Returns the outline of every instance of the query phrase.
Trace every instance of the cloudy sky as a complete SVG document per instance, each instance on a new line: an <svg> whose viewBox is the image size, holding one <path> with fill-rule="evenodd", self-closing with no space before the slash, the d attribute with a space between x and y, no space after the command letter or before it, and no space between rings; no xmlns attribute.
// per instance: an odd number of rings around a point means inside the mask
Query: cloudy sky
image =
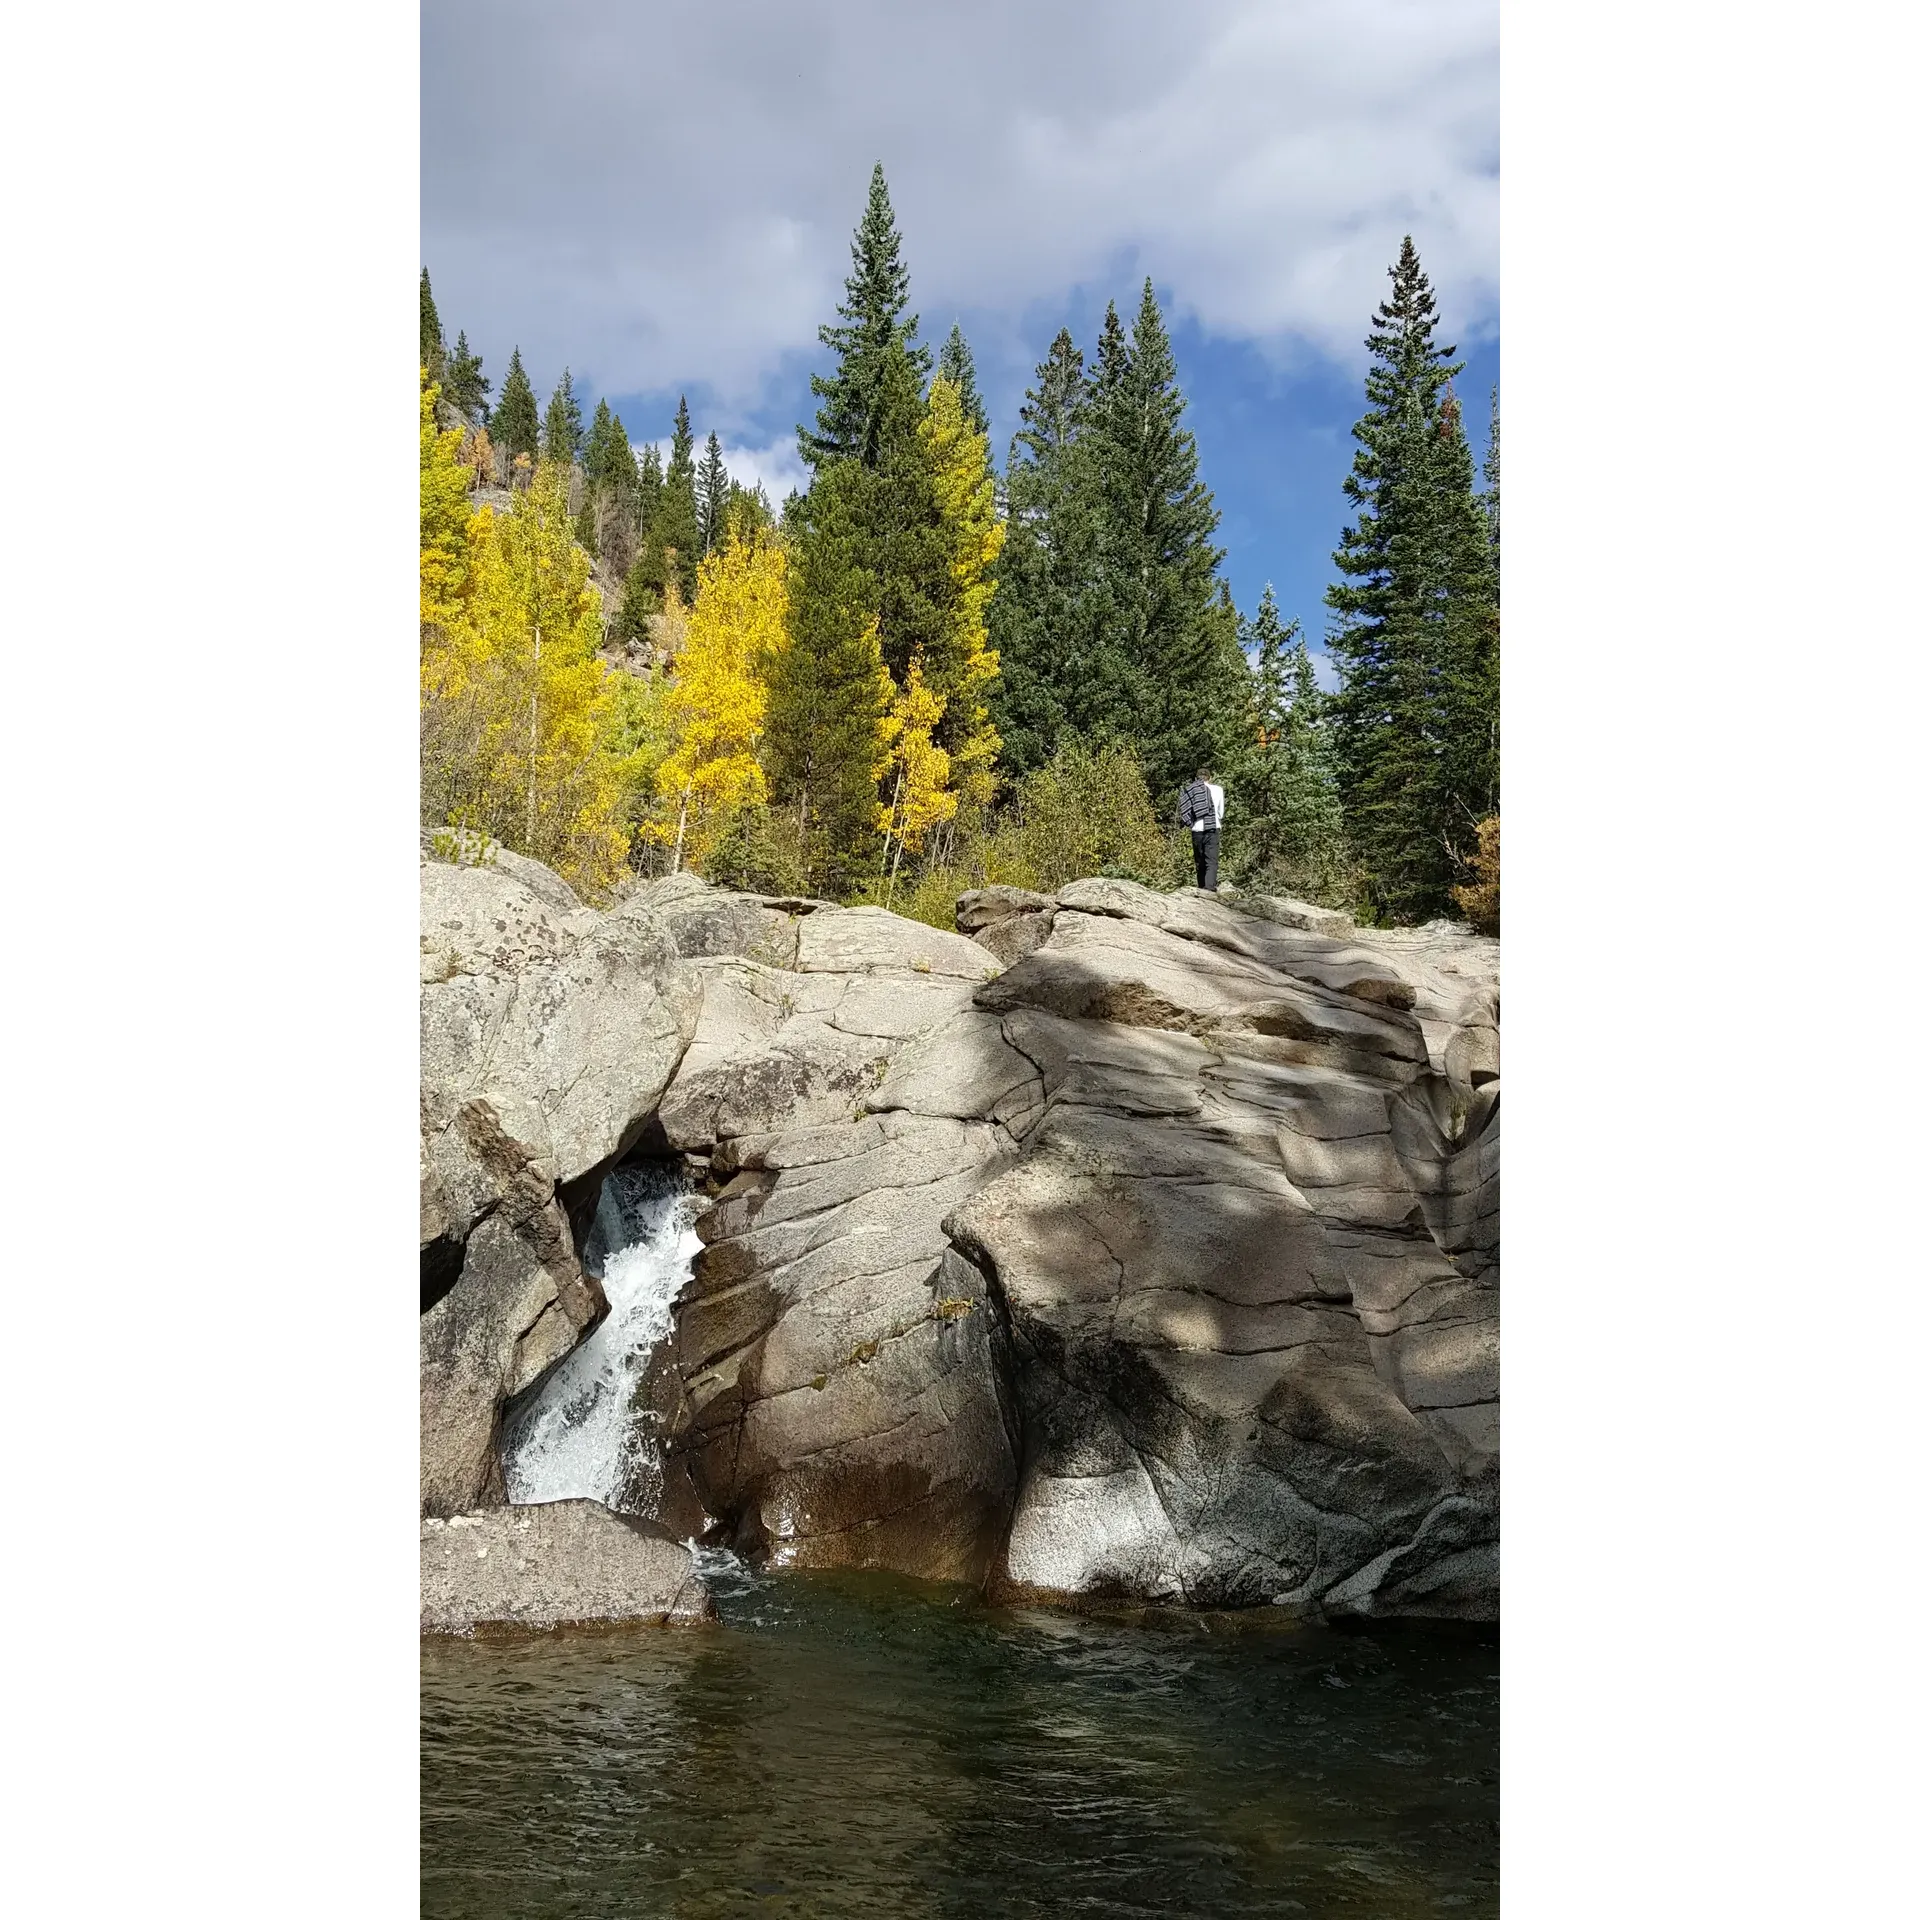
<svg viewBox="0 0 1920 1920"><path fill-rule="evenodd" d="M683 390L699 436L717 428L733 470L765 479L776 500L800 475L792 427L813 414L806 378L824 363L816 335L840 294L872 164L886 167L925 339L937 344L958 319L975 352L999 461L1035 364L1063 323L1089 353L1110 297L1130 316L1148 273L1172 319L1174 343L1237 601L1250 612L1265 580L1318 644L1364 363L1363 338L1402 234L1411 232L1439 292L1443 330L1470 364L1460 391L1477 444L1498 370L1498 0L980 0L916 6L904 0L424 0L421 246L448 334L464 327L496 385L515 343L543 400L565 364L589 404L605 394L636 440L664 436Z"/></svg>

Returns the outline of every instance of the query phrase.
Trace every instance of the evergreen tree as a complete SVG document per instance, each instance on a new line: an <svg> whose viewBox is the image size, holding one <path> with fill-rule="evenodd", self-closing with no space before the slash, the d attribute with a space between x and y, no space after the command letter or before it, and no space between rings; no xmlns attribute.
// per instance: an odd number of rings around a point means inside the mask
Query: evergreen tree
<svg viewBox="0 0 1920 1920"><path fill-rule="evenodd" d="M797 427L801 454L816 471L834 459L855 455L875 463L875 403L890 344L900 343L919 383L927 377L932 355L914 343L918 318L905 314L910 282L882 168L876 163L871 177L867 205L852 245L853 267L838 311L842 324L821 326L819 338L838 358L832 373L811 379L812 392L820 401L815 430Z"/></svg>
<svg viewBox="0 0 1920 1920"><path fill-rule="evenodd" d="M729 493L729 483L717 434L710 431L696 480L697 542L701 559L711 555L724 541Z"/></svg>
<svg viewBox="0 0 1920 1920"><path fill-rule="evenodd" d="M602 398L598 402L590 425L580 448L580 462L586 483L590 491L597 492L611 483L616 421L606 400Z"/></svg>
<svg viewBox="0 0 1920 1920"><path fill-rule="evenodd" d="M1242 644L1254 657L1255 738L1239 769L1235 811L1242 824L1234 836L1233 863L1237 876L1289 891L1325 892L1340 865L1343 847L1335 765L1325 706L1297 620L1281 623L1269 583Z"/></svg>
<svg viewBox="0 0 1920 1920"><path fill-rule="evenodd" d="M644 544L647 540L661 504L664 486L661 462L657 447L650 441L644 445L638 469L636 519L639 536Z"/></svg>
<svg viewBox="0 0 1920 1920"><path fill-rule="evenodd" d="M1149 280L1145 284L1130 343L1122 341L1110 307L1092 405L1093 451L1100 499L1101 609L1110 642L1100 681L1109 709L1099 718L1134 741L1151 788L1166 802L1199 764L1230 760L1243 745L1251 692L1231 605L1216 576L1223 553L1210 542L1220 517L1200 476L1197 443L1182 422L1184 407L1171 348Z"/></svg>
<svg viewBox="0 0 1920 1920"><path fill-rule="evenodd" d="M1098 550L1095 500L1084 432L1090 395L1082 357L1063 327L1027 389L1007 463L1007 531L990 625L1003 676L995 707L1005 763L1015 773L1029 773L1045 764L1067 733L1094 734L1094 661L1101 637L1092 615Z"/></svg>
<svg viewBox="0 0 1920 1920"><path fill-rule="evenodd" d="M939 375L954 386L960 398L963 413L972 430L981 436L990 438L990 424L978 391L973 356L956 320L942 349L938 365Z"/></svg>
<svg viewBox="0 0 1920 1920"><path fill-rule="evenodd" d="M516 458L522 454L531 455L537 448L539 424L536 401L516 344L503 381L499 401L490 424L493 439L502 456L503 470L510 473Z"/></svg>
<svg viewBox="0 0 1920 1920"><path fill-rule="evenodd" d="M671 579L684 605L691 605L696 592L699 551L699 528L693 438L687 402L682 394L676 413L672 442L653 528L649 531L650 568L649 577L663 597Z"/></svg>
<svg viewBox="0 0 1920 1920"><path fill-rule="evenodd" d="M482 358L470 350L466 335L462 329L447 363L445 390L449 399L476 426L486 425L488 418L488 394L492 383L484 375Z"/></svg>
<svg viewBox="0 0 1920 1920"><path fill-rule="evenodd" d="M1378 910L1394 920L1445 912L1473 845L1474 823L1497 806L1497 590L1485 513L1474 495L1472 459L1449 387L1456 348L1435 344L1437 304L1410 237L1406 238L1369 337L1368 410L1352 430L1358 445L1344 491L1357 512L1333 558L1342 576L1325 596L1337 622L1328 642L1343 681L1334 712L1346 823Z"/></svg>
<svg viewBox="0 0 1920 1920"><path fill-rule="evenodd" d="M776 801L797 808L802 859L810 888L846 897L878 875L882 847L880 783L892 743L895 688L881 660L875 577L859 560L863 537L857 497L868 476L851 460L831 463L794 512L789 637L768 662L765 761Z"/></svg>
<svg viewBox="0 0 1920 1920"><path fill-rule="evenodd" d="M541 451L542 458L565 467L571 465L580 451L582 439L581 411L571 383L570 369L563 369L563 377L550 399L544 420Z"/></svg>
<svg viewBox="0 0 1920 1920"><path fill-rule="evenodd" d="M444 336L430 286L428 271L423 266L420 278L420 359L431 383L442 386L446 375L446 352Z"/></svg>

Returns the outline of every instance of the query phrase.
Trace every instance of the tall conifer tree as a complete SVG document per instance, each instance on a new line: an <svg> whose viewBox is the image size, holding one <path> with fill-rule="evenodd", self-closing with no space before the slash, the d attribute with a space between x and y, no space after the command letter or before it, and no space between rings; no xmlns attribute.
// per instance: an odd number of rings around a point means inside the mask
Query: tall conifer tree
<svg viewBox="0 0 1920 1920"><path fill-rule="evenodd" d="M571 464L579 454L582 440L581 411L571 383L570 369L563 369L562 379L550 399L544 422L541 452L544 459L566 466Z"/></svg>
<svg viewBox="0 0 1920 1920"><path fill-rule="evenodd" d="M420 326L421 334L420 357L432 384L443 385L446 373L446 349L443 331L431 290L428 272L423 266L420 277Z"/></svg>
<svg viewBox="0 0 1920 1920"><path fill-rule="evenodd" d="M504 456L504 466L509 473L515 459L520 454L532 455L537 448L539 425L536 401L516 344L513 350L491 426L493 440Z"/></svg>
<svg viewBox="0 0 1920 1920"><path fill-rule="evenodd" d="M1103 602L1110 652L1103 664L1104 726L1133 739L1151 788L1166 801L1199 764L1230 759L1243 743L1250 691L1235 618L1216 574L1224 554L1210 540L1220 521L1210 491L1200 479L1197 443L1183 423L1184 407L1171 348L1149 280L1145 283L1130 343L1119 340L1117 316L1110 307L1092 408L1095 469L1101 500Z"/></svg>
<svg viewBox="0 0 1920 1920"><path fill-rule="evenodd" d="M658 449L651 441L643 446L638 472L636 516L639 534L643 541L648 539L663 496L664 485L662 468Z"/></svg>
<svg viewBox="0 0 1920 1920"><path fill-rule="evenodd" d="M1352 430L1358 445L1344 491L1357 512L1333 558L1343 577L1326 594L1337 623L1328 641L1343 683L1334 704L1346 824L1379 911L1398 921L1446 912L1473 848L1473 823L1497 805L1497 589L1485 513L1474 493L1472 458L1449 386L1456 348L1435 343L1437 303L1409 236L1390 274L1389 295L1374 315L1366 412Z"/></svg>
<svg viewBox="0 0 1920 1920"><path fill-rule="evenodd" d="M491 385L490 380L483 374L483 358L471 351L463 329L447 362L445 389L448 398L476 425L486 425L488 418L487 398Z"/></svg>
<svg viewBox="0 0 1920 1920"><path fill-rule="evenodd" d="M696 478L697 542L701 559L709 556L724 540L729 493L729 482L717 433L710 431Z"/></svg>
<svg viewBox="0 0 1920 1920"><path fill-rule="evenodd" d="M867 204L852 245L853 265L838 312L842 323L822 325L819 338L838 358L831 374L812 377L811 389L820 402L815 428L797 427L801 455L816 469L839 457L859 456L872 465L877 457L875 403L889 345L899 341L919 383L925 380L931 365L931 353L916 344L917 318L905 313L910 283L883 171L876 163L871 177Z"/></svg>
<svg viewBox="0 0 1920 1920"><path fill-rule="evenodd" d="M666 582L671 578L682 602L690 607L696 594L699 553L699 529L693 434L684 393L679 400L659 507L655 519L659 556L659 589L664 596ZM656 534L649 534L649 547L655 547Z"/></svg>
<svg viewBox="0 0 1920 1920"><path fill-rule="evenodd" d="M938 374L955 387L960 399L963 413L973 431L990 439L990 423L978 390L974 360L960 327L956 320L941 351L938 364Z"/></svg>
<svg viewBox="0 0 1920 1920"><path fill-rule="evenodd" d="M793 552L788 640L768 661L765 753L775 800L796 808L808 885L843 897L877 876L881 857L880 779L892 740L888 721L896 690L881 661L876 580L859 558L863 540L857 497L868 479L858 461L831 462L792 514Z"/></svg>
<svg viewBox="0 0 1920 1920"><path fill-rule="evenodd" d="M1269 583L1242 643L1254 660L1255 737L1240 769L1234 811L1241 824L1234 835L1234 867L1240 875L1289 891L1326 889L1342 859L1342 833L1334 759L1325 706L1298 621L1281 622Z"/></svg>
<svg viewBox="0 0 1920 1920"><path fill-rule="evenodd" d="M1098 552L1097 507L1085 438L1089 393L1082 356L1064 327L1039 365L1020 411L1021 426L1009 447L1007 469L1008 526L990 622L1003 676L995 710L1008 769L1021 774L1043 766L1067 732L1096 733L1092 695L1100 636L1093 601Z"/></svg>

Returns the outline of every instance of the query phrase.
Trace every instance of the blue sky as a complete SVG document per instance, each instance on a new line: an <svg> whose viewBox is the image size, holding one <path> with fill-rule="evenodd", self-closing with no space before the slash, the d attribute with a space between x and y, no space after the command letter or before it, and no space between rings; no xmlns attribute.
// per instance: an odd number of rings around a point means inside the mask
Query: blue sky
<svg viewBox="0 0 1920 1920"><path fill-rule="evenodd" d="M958 318L975 354L1000 461L1036 362L1062 323L1090 354L1108 297L1130 318L1147 272L1167 314L1236 600L1250 613L1266 580L1317 648L1364 370L1363 340L1402 234L1412 232L1440 297L1442 328L1469 366L1459 391L1476 447L1484 447L1488 389L1498 376L1498 49L1494 0L1082 0L975 0L973 5L901 10L886 0L656 0L642 8L607 0L426 0L422 17L422 252L448 332L464 328L496 384L515 343L543 400L566 364L589 408L604 392L636 440L664 438L683 389L699 436L718 430L731 468L781 496L801 475L791 429L813 413L806 376L823 363L815 335L839 296L872 162L886 166L925 340L937 345Z"/></svg>

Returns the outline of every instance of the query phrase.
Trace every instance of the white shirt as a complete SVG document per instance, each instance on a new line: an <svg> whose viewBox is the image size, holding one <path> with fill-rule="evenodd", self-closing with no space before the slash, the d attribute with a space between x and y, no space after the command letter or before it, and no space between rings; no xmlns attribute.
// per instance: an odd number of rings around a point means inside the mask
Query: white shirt
<svg viewBox="0 0 1920 1920"><path fill-rule="evenodd" d="M1223 823L1225 799L1224 790L1220 785L1208 782L1207 789L1212 798L1214 813L1213 826L1218 827ZM1204 832L1207 828L1207 823L1195 821L1192 830L1196 833Z"/></svg>

